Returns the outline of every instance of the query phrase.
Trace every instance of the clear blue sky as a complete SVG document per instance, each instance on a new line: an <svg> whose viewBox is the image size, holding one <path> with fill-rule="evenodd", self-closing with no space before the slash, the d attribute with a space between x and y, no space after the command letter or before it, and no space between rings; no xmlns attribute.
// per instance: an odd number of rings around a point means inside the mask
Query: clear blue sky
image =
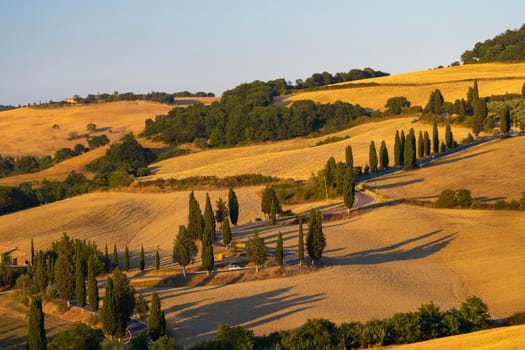
<svg viewBox="0 0 525 350"><path fill-rule="evenodd" d="M243 82L281 78L293 81L321 71L336 72L365 67L395 73L431 68L458 60L463 51L472 48L475 43L492 37L506 30L519 28L525 21L525 0L422 1L282 0L209 0L133 1L129 0L81 1L34 1L0 0L0 104L15 104L62 99L77 94L82 96L96 92L210 91L218 94Z"/></svg>

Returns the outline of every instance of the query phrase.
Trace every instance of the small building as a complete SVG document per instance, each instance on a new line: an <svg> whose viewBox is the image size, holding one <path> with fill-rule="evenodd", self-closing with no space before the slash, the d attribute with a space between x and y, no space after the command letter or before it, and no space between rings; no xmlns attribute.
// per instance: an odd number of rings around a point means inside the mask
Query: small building
<svg viewBox="0 0 525 350"><path fill-rule="evenodd" d="M3 263L8 262L10 266L14 267L23 266L27 265L26 261L27 257L25 252L21 250L16 247L15 248L3 246L0 246L0 264L5 264Z"/></svg>

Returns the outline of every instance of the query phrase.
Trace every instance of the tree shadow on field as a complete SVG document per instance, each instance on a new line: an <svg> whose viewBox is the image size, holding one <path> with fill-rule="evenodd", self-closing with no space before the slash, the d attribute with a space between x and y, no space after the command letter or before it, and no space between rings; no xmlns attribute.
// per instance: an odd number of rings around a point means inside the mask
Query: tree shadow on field
<svg viewBox="0 0 525 350"><path fill-rule="evenodd" d="M455 239L457 232L437 238L435 236L439 234L443 230L436 230L398 243L381 248L361 251L337 257L329 258L329 257L322 259L329 264L338 265L370 265L379 264L397 261L403 261L421 259L433 255L447 246ZM405 249L409 244L419 242L419 245L411 248Z"/></svg>
<svg viewBox="0 0 525 350"><path fill-rule="evenodd" d="M437 159L439 160L424 165L425 168L431 167L459 162L463 160L474 158L480 156L484 154L490 153L494 151L494 149L491 149L483 151L463 156L458 156L454 158L446 159ZM461 154L460 152L456 153L457 154Z"/></svg>
<svg viewBox="0 0 525 350"><path fill-rule="evenodd" d="M289 293L293 287L286 287L249 296L220 301L186 309L174 315L180 308L176 306L166 309L165 312L168 319L173 318L177 320L175 327L171 330L178 339L184 339L188 342L195 343L210 339L214 336L219 324L226 323L232 326L241 325L246 328L253 328L311 308L312 303L323 299L324 293L312 294L306 294Z"/></svg>
<svg viewBox="0 0 525 350"><path fill-rule="evenodd" d="M377 190L386 189L390 189L394 188L401 187L421 182L425 181L421 178L417 178L419 179L415 179L406 181L397 182L389 184L379 185L375 186L371 186L374 182L370 182L370 186L373 188Z"/></svg>

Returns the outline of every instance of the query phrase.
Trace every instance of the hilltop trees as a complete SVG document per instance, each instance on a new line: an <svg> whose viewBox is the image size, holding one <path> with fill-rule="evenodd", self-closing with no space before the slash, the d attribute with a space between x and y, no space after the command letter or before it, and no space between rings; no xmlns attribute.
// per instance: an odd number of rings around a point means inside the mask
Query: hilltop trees
<svg viewBox="0 0 525 350"><path fill-rule="evenodd" d="M491 39L476 43L473 49L464 51L460 59L466 64L491 62L520 61L525 59L525 24L520 29L514 30L507 30Z"/></svg>
<svg viewBox="0 0 525 350"><path fill-rule="evenodd" d="M369 160L370 172L373 173L377 172L378 170L378 162L377 153L374 141L371 141L369 148Z"/></svg>
<svg viewBox="0 0 525 350"><path fill-rule="evenodd" d="M184 225L179 225L179 232L176 238L173 250L173 261L177 263L182 266L183 274L186 278L186 266L191 263L192 260L198 252L197 247L190 233L186 229Z"/></svg>
<svg viewBox="0 0 525 350"><path fill-rule="evenodd" d="M27 350L47 350L47 341L45 329L44 324L44 314L42 310L42 303L40 297L35 297L32 301L30 306L29 313L29 322L27 344Z"/></svg>
<svg viewBox="0 0 525 350"><path fill-rule="evenodd" d="M250 261L256 265L256 272L259 272L259 267L265 262L267 258L266 253L266 247L263 238L259 237L258 232L254 232L254 233L249 239L246 245L246 254Z"/></svg>
<svg viewBox="0 0 525 350"><path fill-rule="evenodd" d="M228 202L229 214L231 222L233 225L237 225L239 213L239 205L236 194L233 189L230 189L228 195Z"/></svg>
<svg viewBox="0 0 525 350"><path fill-rule="evenodd" d="M308 224L307 247L308 253L311 259L313 264L317 264L320 260L322 256L323 251L326 246L326 240L324 234L322 230L322 216L321 212L312 209L310 212L309 225Z"/></svg>

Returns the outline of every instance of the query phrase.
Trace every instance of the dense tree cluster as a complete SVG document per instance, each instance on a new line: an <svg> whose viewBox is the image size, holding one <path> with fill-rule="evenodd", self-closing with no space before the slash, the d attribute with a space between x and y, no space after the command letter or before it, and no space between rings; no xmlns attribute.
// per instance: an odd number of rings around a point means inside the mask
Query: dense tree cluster
<svg viewBox="0 0 525 350"><path fill-rule="evenodd" d="M297 78L295 86L287 86L288 90L295 89L309 89L331 84L366 79L376 77L388 76L390 74L380 71L376 71L371 68L367 67L362 70L360 69L352 69L348 72L339 72L332 75L330 72L315 73L304 80L298 79Z"/></svg>
<svg viewBox="0 0 525 350"><path fill-rule="evenodd" d="M520 29L514 30L509 30L483 42L476 43L473 49L465 51L460 57L464 64L509 61L520 61L525 59L525 24Z"/></svg>

